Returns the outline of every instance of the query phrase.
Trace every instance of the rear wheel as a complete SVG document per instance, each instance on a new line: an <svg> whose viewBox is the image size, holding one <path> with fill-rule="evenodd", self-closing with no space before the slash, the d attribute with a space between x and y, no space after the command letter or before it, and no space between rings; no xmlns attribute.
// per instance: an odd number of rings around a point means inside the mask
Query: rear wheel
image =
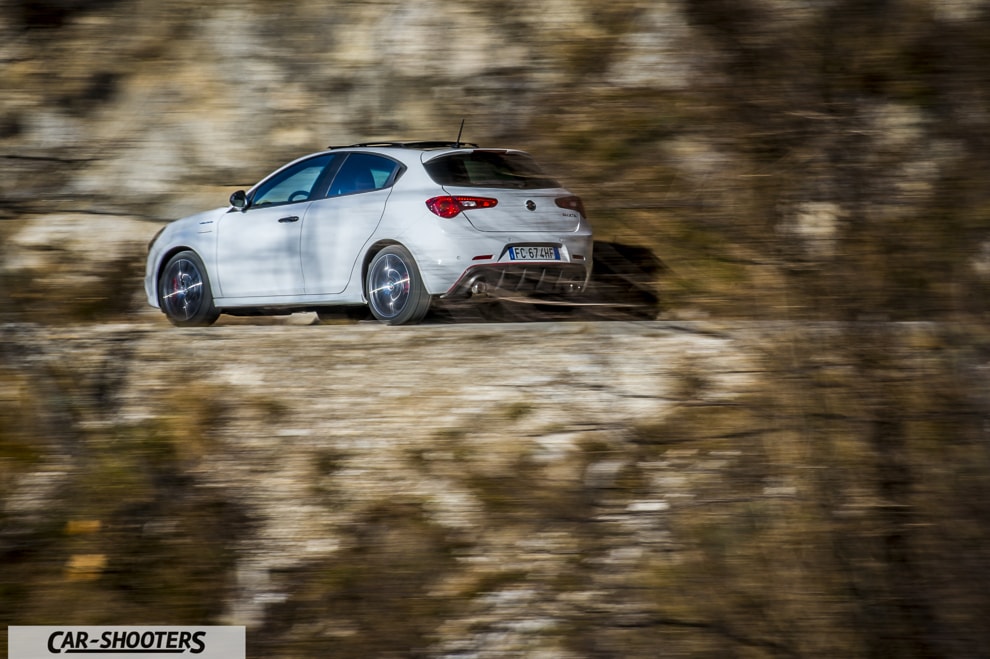
<svg viewBox="0 0 990 659"><path fill-rule="evenodd" d="M166 265L158 281L158 297L160 307L172 324L179 327L200 326L207 326L214 323L220 315L214 305L208 277L201 259L193 251L183 251L173 256Z"/></svg>
<svg viewBox="0 0 990 659"><path fill-rule="evenodd" d="M429 310L431 299L426 289L412 255L404 248L398 245L391 245L378 252L369 266L365 283L365 291L371 312L380 322L391 325L413 324L422 320Z"/></svg>

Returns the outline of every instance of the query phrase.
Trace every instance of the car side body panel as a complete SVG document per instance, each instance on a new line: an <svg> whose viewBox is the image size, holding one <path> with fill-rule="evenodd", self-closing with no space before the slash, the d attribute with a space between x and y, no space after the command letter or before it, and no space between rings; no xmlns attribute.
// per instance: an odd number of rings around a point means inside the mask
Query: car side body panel
<svg viewBox="0 0 990 659"><path fill-rule="evenodd" d="M229 206L204 212L178 220L166 225L150 245L146 266L144 288L149 305L159 307L157 288L158 276L166 261L175 253L188 249L197 253L210 273L216 272L215 256L217 223L230 210ZM218 297L220 292L215 277L211 277L211 287L214 297Z"/></svg>
<svg viewBox="0 0 990 659"><path fill-rule="evenodd" d="M326 198L312 202L302 224L301 231L301 266L305 284L305 294L318 296L340 294L354 278L355 270L359 279L362 249L377 228L382 218L391 189L384 189L370 192Z"/></svg>
<svg viewBox="0 0 990 659"><path fill-rule="evenodd" d="M221 298L235 298L257 296L289 296L302 294L304 290L303 273L300 258L300 243L304 218L313 202L303 202L267 207L254 207L242 212L230 212L222 215L217 224L215 271Z"/></svg>

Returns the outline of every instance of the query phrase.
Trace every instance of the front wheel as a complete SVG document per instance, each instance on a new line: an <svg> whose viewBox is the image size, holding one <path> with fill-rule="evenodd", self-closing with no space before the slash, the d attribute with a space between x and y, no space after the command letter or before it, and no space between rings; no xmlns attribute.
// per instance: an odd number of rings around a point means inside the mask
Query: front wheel
<svg viewBox="0 0 990 659"><path fill-rule="evenodd" d="M431 299L426 289L412 255L404 248L398 245L392 245L384 248L376 254L368 269L365 284L365 291L370 309L375 318L381 322L390 325L414 324L422 320L429 310Z"/></svg>
<svg viewBox="0 0 990 659"><path fill-rule="evenodd" d="M208 277L201 259L193 251L183 251L173 256L166 265L158 281L158 295L160 307L172 324L179 327L206 326L213 324L220 315L214 305Z"/></svg>

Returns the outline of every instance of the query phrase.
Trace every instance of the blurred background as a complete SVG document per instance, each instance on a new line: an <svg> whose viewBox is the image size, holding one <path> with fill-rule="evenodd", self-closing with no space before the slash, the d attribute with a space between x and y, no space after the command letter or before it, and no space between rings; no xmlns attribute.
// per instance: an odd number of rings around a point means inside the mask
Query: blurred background
<svg viewBox="0 0 990 659"><path fill-rule="evenodd" d="M0 0L0 397L0 619L12 624L247 623L250 656L990 656L989 382L990 194L990 5L980 0L482 0L368 1ZM658 300L661 324L623 340L621 323L550 333L497 326L480 331L500 349L548 353L548 368L583 358L564 391L490 374L499 362L462 327L387 334L362 326L321 338L264 327L168 330L140 292L146 243L166 221L218 205L282 163L325 146L380 139L455 139L462 119L466 142L526 149L582 198L614 269ZM368 356L385 353L401 368L402 406L364 408L339 402L379 397ZM474 410L476 395L490 398L484 433L449 409ZM427 421L408 410L425 405L414 373L424 373L439 408ZM298 370L314 363L351 380L343 389ZM214 354L224 354L237 372L211 369ZM633 395L656 404L607 409ZM477 372L502 385L477 394ZM446 493L425 492L421 484L440 479ZM276 525L295 506L304 521ZM279 389L302 376L306 392Z"/></svg>

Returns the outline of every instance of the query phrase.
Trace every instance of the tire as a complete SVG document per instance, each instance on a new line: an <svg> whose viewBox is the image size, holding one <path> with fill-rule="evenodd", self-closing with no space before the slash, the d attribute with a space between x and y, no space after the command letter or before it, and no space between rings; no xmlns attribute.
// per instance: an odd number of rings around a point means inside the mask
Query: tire
<svg viewBox="0 0 990 659"><path fill-rule="evenodd" d="M379 321L388 325L414 324L420 322L426 315L429 310L431 299L412 256L405 248L398 245L390 245L378 252L373 259L368 269L365 281L365 293L371 313Z"/></svg>
<svg viewBox="0 0 990 659"><path fill-rule="evenodd" d="M179 327L211 326L220 315L214 304L209 280L206 269L198 255L191 251L183 251L173 256L162 270L158 283L158 296L160 308L172 324Z"/></svg>

